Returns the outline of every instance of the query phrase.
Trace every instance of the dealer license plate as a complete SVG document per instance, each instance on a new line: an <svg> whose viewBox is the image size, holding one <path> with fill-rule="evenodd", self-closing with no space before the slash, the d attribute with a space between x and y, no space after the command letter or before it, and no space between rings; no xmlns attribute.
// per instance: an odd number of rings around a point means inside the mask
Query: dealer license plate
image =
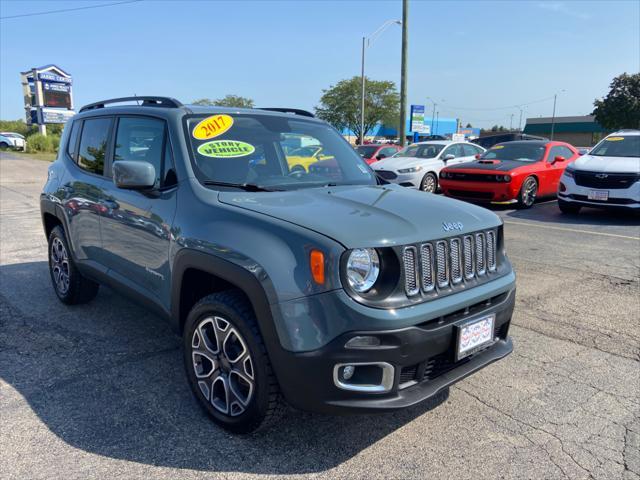
<svg viewBox="0 0 640 480"><path fill-rule="evenodd" d="M590 200L603 201L607 201L609 192L605 190L589 190L588 195L588 199Z"/></svg>
<svg viewBox="0 0 640 480"><path fill-rule="evenodd" d="M458 327L457 356L457 361L478 351L493 341L494 335L495 314L491 314L468 322Z"/></svg>

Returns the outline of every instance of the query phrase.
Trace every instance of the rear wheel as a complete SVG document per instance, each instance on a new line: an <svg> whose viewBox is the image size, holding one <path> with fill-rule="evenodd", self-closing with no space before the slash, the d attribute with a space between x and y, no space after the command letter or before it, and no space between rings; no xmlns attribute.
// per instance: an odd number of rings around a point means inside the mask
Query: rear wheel
<svg viewBox="0 0 640 480"><path fill-rule="evenodd" d="M55 291L58 297L63 303L70 304L79 304L88 302L96 296L99 288L99 284L83 276L78 270L69 252L70 252L64 231L60 226L56 226L52 231L49 237L49 267L52 283Z"/></svg>
<svg viewBox="0 0 640 480"><path fill-rule="evenodd" d="M285 407L250 303L240 292L228 291L206 296L193 307L187 318L184 331L184 358L188 379L193 392L200 404L215 423L233 433L248 433L271 426L278 421Z"/></svg>
<svg viewBox="0 0 640 480"><path fill-rule="evenodd" d="M561 212L565 214L577 214L581 211L581 206L568 202L558 199L558 206Z"/></svg>
<svg viewBox="0 0 640 480"><path fill-rule="evenodd" d="M519 208L529 208L533 205L535 201L537 196L538 184L534 177L531 176L526 178L523 182L518 198L518 204Z"/></svg>
<svg viewBox="0 0 640 480"><path fill-rule="evenodd" d="M420 186L420 190L431 193L435 193L437 189L438 185L437 177L434 173L430 172L425 174L421 182Z"/></svg>

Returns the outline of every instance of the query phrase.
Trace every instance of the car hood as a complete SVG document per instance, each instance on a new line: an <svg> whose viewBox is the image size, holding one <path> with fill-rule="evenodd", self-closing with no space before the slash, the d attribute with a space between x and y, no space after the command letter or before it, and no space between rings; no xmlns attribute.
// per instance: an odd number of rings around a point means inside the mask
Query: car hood
<svg viewBox="0 0 640 480"><path fill-rule="evenodd" d="M499 217L486 209L456 200L394 185L378 186L347 186L309 189L281 192L219 192L219 200L223 203L274 217L320 233L337 241L347 248L401 245L451 236L497 226L501 224ZM461 224L461 230L445 231L444 223Z"/></svg>
<svg viewBox="0 0 640 480"><path fill-rule="evenodd" d="M578 170L593 171L611 173L640 173L640 158L636 157L621 157L599 156L593 156L588 154L580 157L572 163L573 167Z"/></svg>
<svg viewBox="0 0 640 480"><path fill-rule="evenodd" d="M473 161L447 167L447 171L454 170L469 170L498 171L502 172L509 171L522 167L531 165L535 162L523 162L511 160L495 160L483 161L475 160Z"/></svg>
<svg viewBox="0 0 640 480"><path fill-rule="evenodd" d="M429 162L436 162L437 158L429 159L413 157L391 157L372 163L371 166L374 170L381 170L396 171L399 169L409 168L418 165L424 165Z"/></svg>

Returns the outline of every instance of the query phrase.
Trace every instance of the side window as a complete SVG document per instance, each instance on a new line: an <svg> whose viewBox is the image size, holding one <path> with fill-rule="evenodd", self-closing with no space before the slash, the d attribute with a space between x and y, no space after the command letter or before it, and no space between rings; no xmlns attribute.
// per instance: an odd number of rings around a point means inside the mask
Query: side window
<svg viewBox="0 0 640 480"><path fill-rule="evenodd" d="M460 144L453 144L455 145L450 145L445 151L443 154L443 157L450 154L455 156L453 157L457 158L463 156L462 153L462 149Z"/></svg>
<svg viewBox="0 0 640 480"><path fill-rule="evenodd" d="M480 149L479 148L469 144L463 144L462 146L464 154L465 157L474 156L479 153L480 153Z"/></svg>
<svg viewBox="0 0 640 480"><path fill-rule="evenodd" d="M121 161L144 161L153 165L156 173L156 186L163 185L164 176L163 159L166 150L165 141L165 121L158 119L143 117L121 117L118 121L114 158L114 162Z"/></svg>
<svg viewBox="0 0 640 480"><path fill-rule="evenodd" d="M573 157L574 156L574 152L566 146L561 146L560 148L563 153L559 154L566 158L567 159L569 159Z"/></svg>
<svg viewBox="0 0 640 480"><path fill-rule="evenodd" d="M75 161L77 152L77 143L81 122L79 121L74 121L71 126L71 130L68 139L67 148L67 152L70 157Z"/></svg>
<svg viewBox="0 0 640 480"><path fill-rule="evenodd" d="M110 127L112 122L112 118L95 118L84 120L78 152L77 162L80 168L95 174L102 175L104 171L104 164L106 153Z"/></svg>
<svg viewBox="0 0 640 480"><path fill-rule="evenodd" d="M387 156L385 157L390 157L394 155L397 151L395 148L389 147L385 149L383 149L383 153Z"/></svg>
<svg viewBox="0 0 640 480"><path fill-rule="evenodd" d="M567 159L571 158L573 156L573 152L568 148L564 146L555 146L551 148L551 149L547 158L547 162L552 162L556 156L561 156Z"/></svg>

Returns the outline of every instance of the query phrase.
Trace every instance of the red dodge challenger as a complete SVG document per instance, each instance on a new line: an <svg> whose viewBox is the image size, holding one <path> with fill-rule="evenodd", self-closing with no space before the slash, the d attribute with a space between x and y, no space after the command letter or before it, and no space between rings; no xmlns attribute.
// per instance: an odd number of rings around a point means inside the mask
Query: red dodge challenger
<svg viewBox="0 0 640 480"><path fill-rule="evenodd" d="M528 140L502 143L494 146L472 162L455 165L442 169L440 173L440 187L446 196L477 202L487 202L497 204L517 203L519 208L528 208L532 206L537 197L555 196L561 175L568 164L578 158L579 153L572 145L563 142Z"/></svg>

